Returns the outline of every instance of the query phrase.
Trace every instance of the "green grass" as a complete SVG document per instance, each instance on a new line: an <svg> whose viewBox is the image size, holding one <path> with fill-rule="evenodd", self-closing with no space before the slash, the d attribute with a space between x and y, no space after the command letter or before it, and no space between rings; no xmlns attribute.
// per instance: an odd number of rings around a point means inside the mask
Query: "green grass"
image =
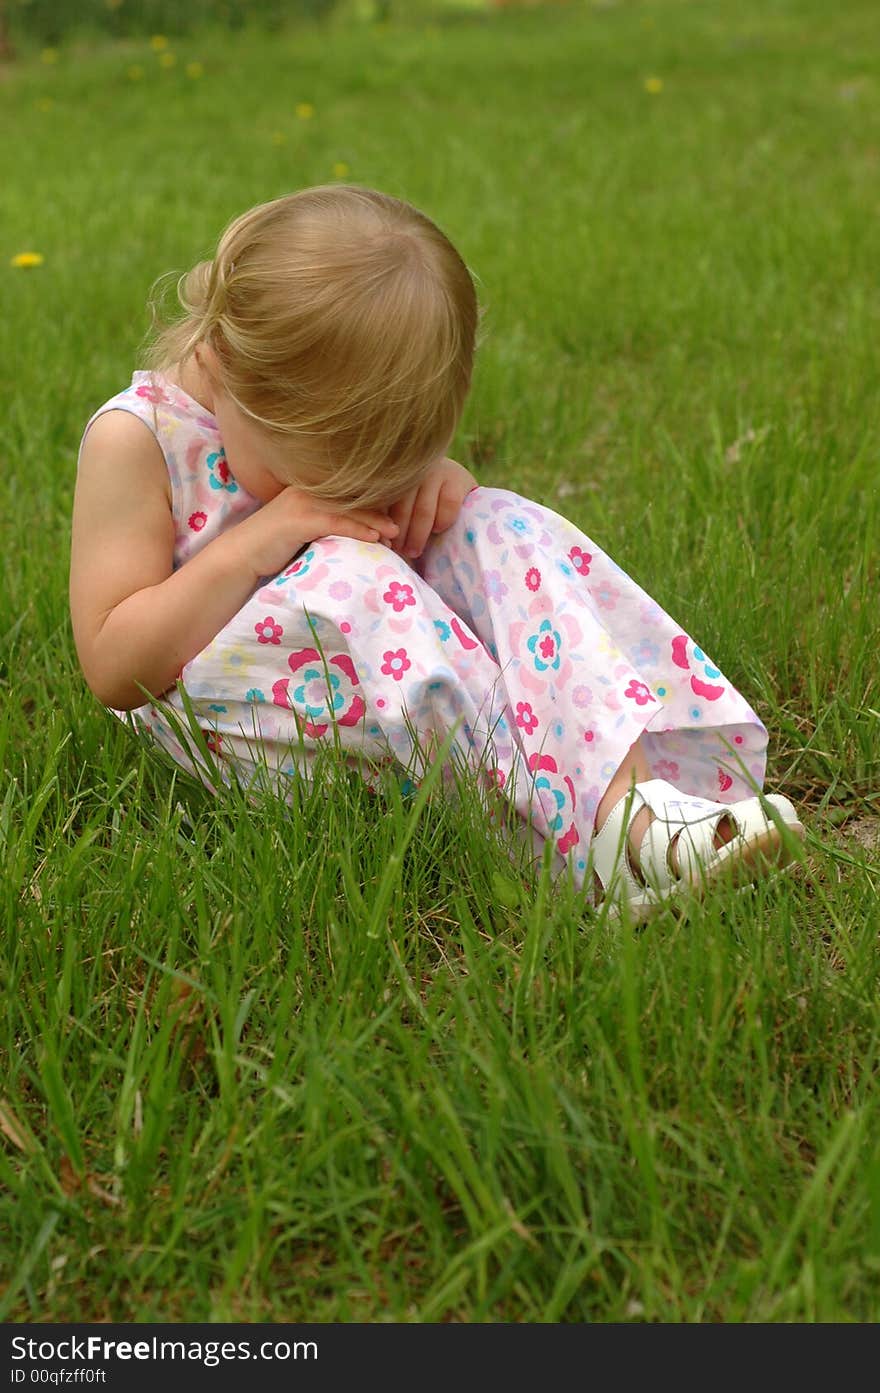
<svg viewBox="0 0 880 1393"><path fill-rule="evenodd" d="M875 1320L880 1314L880 1129L878 1125L878 542L878 95L874 0L648 1L359 28L192 36L175 44L176 66L163 70L145 40L70 42L52 65L28 56L0 77L4 422L0 456L2 570L2 1022L0 1026L0 1314L8 1320ZM810 832L804 863L784 880L660 918L638 936L583 911L567 887L511 868L502 844L483 838L476 800L368 792L334 770L293 808L210 797L140 748L90 697L77 671L66 609L67 544L77 442L88 414L129 379L154 278L206 254L226 220L252 203L329 177L341 161L355 180L409 198L441 222L478 276L487 313L473 393L455 448L485 482L514 487L568 513L701 641L754 704L772 732L769 784L799 802ZM24 249L46 258L30 273L7 265Z"/></svg>

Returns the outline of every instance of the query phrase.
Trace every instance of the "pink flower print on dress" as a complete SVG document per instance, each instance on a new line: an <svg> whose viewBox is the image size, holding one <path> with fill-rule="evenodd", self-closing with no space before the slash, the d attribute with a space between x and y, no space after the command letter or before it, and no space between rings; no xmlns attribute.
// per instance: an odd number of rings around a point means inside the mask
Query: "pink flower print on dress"
<svg viewBox="0 0 880 1393"><path fill-rule="evenodd" d="M593 587L591 592L593 597L602 608L610 610L616 608L617 601L620 595L620 590L608 581L603 579L598 585Z"/></svg>
<svg viewBox="0 0 880 1393"><path fill-rule="evenodd" d="M728 773L719 766L717 770L719 789L721 793L725 793L733 786L733 779Z"/></svg>
<svg viewBox="0 0 880 1393"><path fill-rule="evenodd" d="M635 701L638 706L643 706L650 702L655 702L656 698L647 686L643 683L633 678L624 692L624 696Z"/></svg>
<svg viewBox="0 0 880 1393"><path fill-rule="evenodd" d="M653 772L656 777L667 781L673 783L680 777L680 770L677 762L665 759L661 759L652 766Z"/></svg>
<svg viewBox="0 0 880 1393"><path fill-rule="evenodd" d="M692 651L693 662L688 658L688 646L691 641L686 634L679 634L671 641L672 661L680 668L691 673L690 686L695 695L710 701L718 700L725 693L725 686L716 684L713 680L722 676L720 670L715 667L698 646L694 645Z"/></svg>
<svg viewBox="0 0 880 1393"><path fill-rule="evenodd" d="M538 631L527 640L527 648L532 653L535 668L541 673L551 669L556 670L560 668L562 640L558 630L554 629L550 619L544 619L540 625Z"/></svg>
<svg viewBox="0 0 880 1393"><path fill-rule="evenodd" d="M507 545L513 540L514 553L523 560L529 560L537 546L548 547L552 544L552 539L544 524L544 516L541 510L519 499L499 498L492 503L492 512L507 514L490 522L486 530L487 539L495 546Z"/></svg>
<svg viewBox="0 0 880 1393"><path fill-rule="evenodd" d="M238 486L231 473L223 448L218 451L212 452L206 457L206 463L210 473L209 482L211 488L215 490L224 490L231 494L238 492Z"/></svg>
<svg viewBox="0 0 880 1393"><path fill-rule="evenodd" d="M222 757L222 735L215 730L201 730L207 747L216 757Z"/></svg>
<svg viewBox="0 0 880 1393"><path fill-rule="evenodd" d="M272 616L268 616L253 627L259 643L279 645L283 633L283 627L275 621Z"/></svg>
<svg viewBox="0 0 880 1393"><path fill-rule="evenodd" d="M415 606L416 602L411 585L395 580L389 584L388 590L384 592L383 599L386 603L391 605L396 613L402 613L407 606Z"/></svg>
<svg viewBox="0 0 880 1393"><path fill-rule="evenodd" d="M518 678L529 693L544 694L550 682L558 692L565 687L574 672L573 655L577 656L584 633L574 615L564 613L548 618L549 598L539 592L529 604L527 620L510 623L508 631L510 648L514 656L520 659Z"/></svg>
<svg viewBox="0 0 880 1393"><path fill-rule="evenodd" d="M530 567L527 571L524 578L525 584L528 589L533 592L537 591L540 587L541 581L541 575L539 570L535 567Z"/></svg>
<svg viewBox="0 0 880 1393"><path fill-rule="evenodd" d="M591 553L585 551L578 546L574 546L570 550L568 554L574 568L580 575L585 577L590 574L590 565L593 558Z"/></svg>
<svg viewBox="0 0 880 1393"><path fill-rule="evenodd" d="M395 681L401 681L406 671L412 666L405 647L394 651L389 650L383 653L384 661L381 668L383 674L393 677Z"/></svg>
<svg viewBox="0 0 880 1393"><path fill-rule="evenodd" d="M326 734L332 721L341 726L353 726L363 719L366 707L362 697L355 690L361 683L349 654L339 654L330 658L326 674L319 650L310 648L297 651L289 656L288 664L296 682L293 692L289 691L291 678L277 680L272 686L273 704L292 710L305 717L302 728L309 737L319 738Z"/></svg>
<svg viewBox="0 0 880 1393"><path fill-rule="evenodd" d="M154 404L167 403L169 399L165 392L160 388L151 383L139 386L136 389L135 395Z"/></svg>
<svg viewBox="0 0 880 1393"><path fill-rule="evenodd" d="M578 830L573 821L568 830L557 842L557 847L560 853L564 855L576 845L580 839Z"/></svg>
<svg viewBox="0 0 880 1393"><path fill-rule="evenodd" d="M660 659L660 648L658 644L643 636L630 654L632 662L638 667L655 667Z"/></svg>
<svg viewBox="0 0 880 1393"><path fill-rule="evenodd" d="M539 722L538 718L535 714L530 703L526 702L517 702L516 707L516 725L520 728L524 730L526 734L530 736L537 729Z"/></svg>
<svg viewBox="0 0 880 1393"><path fill-rule="evenodd" d="M198 510L189 515L188 522L189 528L194 532L200 532L204 527L207 521L207 515L203 510Z"/></svg>
<svg viewBox="0 0 880 1393"><path fill-rule="evenodd" d="M534 788L546 818L549 830L554 833L561 832L567 819L575 811L576 797L572 780L566 775L560 779L556 761L552 756L535 753L528 759L528 767L535 776ZM562 855L578 842L579 835L573 821L556 843ZM556 776L551 780L550 775Z"/></svg>
<svg viewBox="0 0 880 1393"><path fill-rule="evenodd" d="M495 570L484 571L483 582L484 593L488 599L500 602L508 592L508 587L504 582L499 571Z"/></svg>
<svg viewBox="0 0 880 1393"><path fill-rule="evenodd" d="M315 558L315 549L309 549L303 554L296 558L288 568L273 582L279 586L294 578L301 578L307 575Z"/></svg>
<svg viewBox="0 0 880 1393"><path fill-rule="evenodd" d="M477 649L480 646L478 642L468 634L458 619L454 618L450 621L452 630L459 642L462 648L469 651Z"/></svg>

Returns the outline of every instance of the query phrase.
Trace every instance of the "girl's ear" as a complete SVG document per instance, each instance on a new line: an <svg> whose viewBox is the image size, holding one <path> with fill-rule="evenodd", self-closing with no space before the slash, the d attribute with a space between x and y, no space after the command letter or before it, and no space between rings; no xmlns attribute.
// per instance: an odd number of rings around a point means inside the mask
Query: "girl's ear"
<svg viewBox="0 0 880 1393"><path fill-rule="evenodd" d="M194 355L200 370L210 381L212 385L217 386L220 380L219 363L215 350L208 341L203 340L195 346Z"/></svg>

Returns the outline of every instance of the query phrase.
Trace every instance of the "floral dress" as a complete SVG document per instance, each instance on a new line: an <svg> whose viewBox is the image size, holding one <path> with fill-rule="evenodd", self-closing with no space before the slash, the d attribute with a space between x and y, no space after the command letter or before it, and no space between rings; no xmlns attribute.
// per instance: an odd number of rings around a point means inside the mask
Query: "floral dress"
<svg viewBox="0 0 880 1393"><path fill-rule="evenodd" d="M505 489L475 487L452 527L431 539L414 565L383 546L330 535L303 548L280 574L263 578L241 609L206 648L183 667L178 688L130 714L136 726L207 782L230 774L250 782L270 771L277 783L308 776L320 746L333 743L368 780L375 767L390 760L411 772L449 735L448 761L470 765L487 794L487 817L496 817L498 799L516 811L538 846L552 838L559 867L568 866L582 882L598 802L634 742L641 736L651 772L689 793L727 803L751 796L763 783L767 734L757 715L702 649L597 544L562 517ZM123 410L136 414L155 434L169 469L175 530L174 568L261 506L230 474L215 418L178 387L151 373L136 372L130 385L96 412ZM194 717L211 758L183 736Z"/></svg>

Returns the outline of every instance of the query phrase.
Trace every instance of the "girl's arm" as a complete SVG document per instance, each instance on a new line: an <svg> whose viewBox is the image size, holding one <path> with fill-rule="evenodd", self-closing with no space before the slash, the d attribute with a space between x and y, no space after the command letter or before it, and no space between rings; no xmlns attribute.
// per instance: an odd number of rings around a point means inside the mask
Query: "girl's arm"
<svg viewBox="0 0 880 1393"><path fill-rule="evenodd" d="M334 513L294 488L286 488L259 510L206 545L177 571L173 571L174 530L168 473L161 450L149 427L129 412L108 411L91 426L83 443L75 495L71 553L70 600L75 644L87 683L102 704L129 710L145 703L144 690L157 697L172 686L185 664L208 644L244 603L261 578L281 570L303 543L331 533L372 541L395 536L397 528L387 516L374 512Z"/></svg>

